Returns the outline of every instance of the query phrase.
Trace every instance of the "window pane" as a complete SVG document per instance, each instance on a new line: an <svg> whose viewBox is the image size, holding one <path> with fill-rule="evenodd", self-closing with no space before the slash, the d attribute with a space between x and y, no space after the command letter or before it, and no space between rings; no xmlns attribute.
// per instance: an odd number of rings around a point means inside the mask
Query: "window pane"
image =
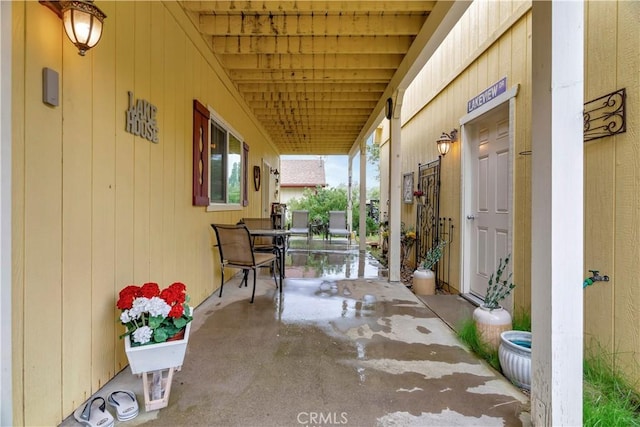
<svg viewBox="0 0 640 427"><path fill-rule="evenodd" d="M210 201L213 203L226 203L225 185L226 181L225 165L226 131L214 123L212 123L211 130L210 161Z"/></svg>
<svg viewBox="0 0 640 427"><path fill-rule="evenodd" d="M229 144L228 159L227 163L228 167L228 203L239 204L241 200L241 184L242 168L241 164L242 152L242 143L233 135L229 133Z"/></svg>

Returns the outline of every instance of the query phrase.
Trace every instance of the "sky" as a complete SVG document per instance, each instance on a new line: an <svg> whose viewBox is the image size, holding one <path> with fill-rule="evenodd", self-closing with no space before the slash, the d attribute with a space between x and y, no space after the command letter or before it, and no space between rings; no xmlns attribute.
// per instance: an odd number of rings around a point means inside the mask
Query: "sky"
<svg viewBox="0 0 640 427"><path fill-rule="evenodd" d="M297 160L323 158L325 161L325 170L326 180L329 187L339 187L342 183L345 187L348 183L348 155L336 156L338 155L324 156L294 155L282 155L281 159L299 159ZM366 178L367 182L366 188L369 189L380 186L377 177L378 172L376 171L374 166L367 162ZM353 180L353 185L359 185L360 179L360 157L358 154L353 160L352 164L353 168L352 174Z"/></svg>

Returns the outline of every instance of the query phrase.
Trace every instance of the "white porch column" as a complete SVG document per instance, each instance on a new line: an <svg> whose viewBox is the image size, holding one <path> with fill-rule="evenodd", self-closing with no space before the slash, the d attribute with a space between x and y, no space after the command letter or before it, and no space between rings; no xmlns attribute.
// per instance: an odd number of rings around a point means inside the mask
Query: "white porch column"
<svg viewBox="0 0 640 427"><path fill-rule="evenodd" d="M0 425L13 425L12 400L12 352L11 317L12 255L11 251L12 243L11 223L12 197L11 190L12 186L11 175L12 154L11 149L12 142L11 119L11 82L12 76L11 71L12 63L11 59L12 7L11 2L0 2Z"/></svg>
<svg viewBox="0 0 640 427"><path fill-rule="evenodd" d="M352 177L353 173L353 157L349 154L348 161L348 178L347 201L347 228L350 234L353 231L352 222L353 221L352 216L352 189L353 181Z"/></svg>
<svg viewBox="0 0 640 427"><path fill-rule="evenodd" d="M583 94L583 3L570 1L534 1L532 12L532 290L532 386L531 403L533 424L537 426L582 426L583 300L582 278L583 272L583 132L582 126Z"/></svg>
<svg viewBox="0 0 640 427"><path fill-rule="evenodd" d="M392 116L390 120L390 124L389 193L389 248L388 252L389 282L398 282L401 280L400 269L400 252L401 248L400 243L402 190L401 151L401 108L404 91L396 90L393 97L393 101Z"/></svg>
<svg viewBox="0 0 640 427"><path fill-rule="evenodd" d="M366 239L367 235L366 228L366 220L367 216L366 205L367 196L366 175L366 143L363 139L360 143L360 184L359 213L359 229L360 231L359 248L360 253L366 251Z"/></svg>

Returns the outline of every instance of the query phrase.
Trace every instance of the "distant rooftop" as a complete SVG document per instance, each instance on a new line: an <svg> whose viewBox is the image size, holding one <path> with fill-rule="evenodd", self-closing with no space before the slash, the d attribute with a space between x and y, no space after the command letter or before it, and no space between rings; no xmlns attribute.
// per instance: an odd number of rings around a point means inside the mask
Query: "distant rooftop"
<svg viewBox="0 0 640 427"><path fill-rule="evenodd" d="M281 187L307 187L326 186L325 166L323 159L301 160L286 160L282 159L280 165L281 169L280 184Z"/></svg>

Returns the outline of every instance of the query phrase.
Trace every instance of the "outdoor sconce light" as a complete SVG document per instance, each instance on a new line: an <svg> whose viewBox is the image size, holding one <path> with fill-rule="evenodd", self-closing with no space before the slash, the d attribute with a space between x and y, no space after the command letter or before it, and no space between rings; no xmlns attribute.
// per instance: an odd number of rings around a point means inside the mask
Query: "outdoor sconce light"
<svg viewBox="0 0 640 427"><path fill-rule="evenodd" d="M441 136L436 140L438 150L440 154L444 157L449 151L452 143L457 142L457 129L453 129L449 134L443 132Z"/></svg>
<svg viewBox="0 0 640 427"><path fill-rule="evenodd" d="M100 9L93 4L93 0L71 0L69 1L40 1L40 3L46 6L56 13L63 21L65 32L70 40L79 50L79 55L84 56L86 52L98 43L102 34L103 22L106 16Z"/></svg>

